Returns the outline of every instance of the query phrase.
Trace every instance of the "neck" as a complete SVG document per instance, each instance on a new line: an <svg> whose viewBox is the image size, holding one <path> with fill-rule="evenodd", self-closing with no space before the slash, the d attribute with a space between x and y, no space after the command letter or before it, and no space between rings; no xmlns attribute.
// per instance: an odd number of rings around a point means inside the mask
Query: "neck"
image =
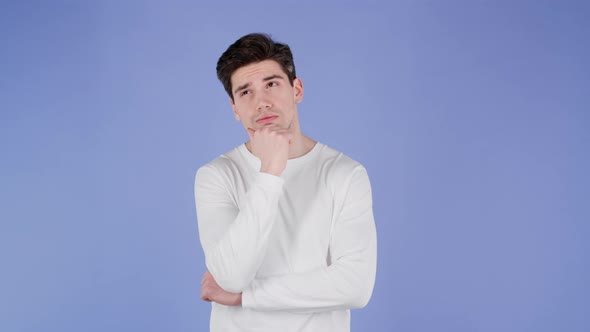
<svg viewBox="0 0 590 332"><path fill-rule="evenodd" d="M294 135L295 136L291 143L289 151L289 159L292 159L300 157L306 154L313 149L316 143L315 141L306 136L299 132Z"/></svg>

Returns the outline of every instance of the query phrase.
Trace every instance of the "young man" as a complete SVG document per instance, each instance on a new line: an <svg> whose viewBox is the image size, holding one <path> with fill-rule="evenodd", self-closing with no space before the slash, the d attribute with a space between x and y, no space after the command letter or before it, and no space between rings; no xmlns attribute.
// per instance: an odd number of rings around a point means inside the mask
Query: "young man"
<svg viewBox="0 0 590 332"><path fill-rule="evenodd" d="M249 34L239 39L226 50L217 63L217 74L228 94L235 118L242 123L249 136L249 141L224 154L200 168L196 174L195 194L200 240L205 254L207 270L201 282L201 299L212 302L210 331L350 331L350 309L364 307L371 297L376 273L376 233L372 209L371 188L366 170L362 165L339 152L302 134L296 105L303 99L304 89L301 79L296 77L292 54L288 46L277 42L262 34Z"/></svg>

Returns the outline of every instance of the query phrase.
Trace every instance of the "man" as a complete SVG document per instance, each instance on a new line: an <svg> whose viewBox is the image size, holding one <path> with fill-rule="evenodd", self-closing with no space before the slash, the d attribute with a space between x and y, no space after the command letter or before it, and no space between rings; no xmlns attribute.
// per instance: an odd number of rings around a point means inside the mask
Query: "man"
<svg viewBox="0 0 590 332"><path fill-rule="evenodd" d="M195 194L200 240L205 254L207 270L201 282L201 299L212 302L210 331L350 331L350 309L364 307L371 297L376 273L376 234L373 216L371 190L367 173L362 165L339 152L302 134L296 105L302 101L304 90L302 80L297 77L290 48L262 34L249 34L239 39L226 50L217 63L217 74L228 94L235 118L242 123L249 136L249 141L208 163L196 171Z"/></svg>

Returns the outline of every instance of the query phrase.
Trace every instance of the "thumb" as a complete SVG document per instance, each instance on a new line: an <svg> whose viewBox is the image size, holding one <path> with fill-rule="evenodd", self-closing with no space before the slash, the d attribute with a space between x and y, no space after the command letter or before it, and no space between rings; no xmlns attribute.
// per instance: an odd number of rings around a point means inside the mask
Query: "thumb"
<svg viewBox="0 0 590 332"><path fill-rule="evenodd" d="M249 128L247 128L247 131L250 138L252 140L254 136L255 131L253 129Z"/></svg>

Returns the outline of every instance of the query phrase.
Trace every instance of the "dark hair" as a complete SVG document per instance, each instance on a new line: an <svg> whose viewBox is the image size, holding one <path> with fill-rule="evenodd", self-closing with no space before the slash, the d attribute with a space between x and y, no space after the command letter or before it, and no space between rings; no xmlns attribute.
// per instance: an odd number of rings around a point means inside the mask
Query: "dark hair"
<svg viewBox="0 0 590 332"><path fill-rule="evenodd" d="M244 66L266 60L274 60L279 64L288 78L291 85L293 85L293 81L296 77L295 67L292 54L288 45L273 41L270 36L260 33L254 33L243 36L231 45L227 49L218 60L216 69L218 78L220 80L229 96L233 100L231 76L235 71Z"/></svg>

